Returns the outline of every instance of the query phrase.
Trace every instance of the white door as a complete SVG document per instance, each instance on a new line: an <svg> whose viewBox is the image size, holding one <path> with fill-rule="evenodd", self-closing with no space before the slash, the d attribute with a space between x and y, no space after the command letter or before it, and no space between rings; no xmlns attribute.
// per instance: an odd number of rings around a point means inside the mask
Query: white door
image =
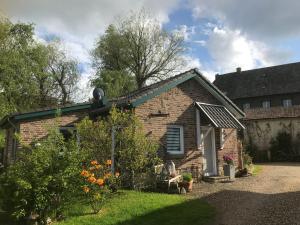
<svg viewBox="0 0 300 225"><path fill-rule="evenodd" d="M210 176L217 175L216 157L215 142L215 132L214 128L210 127L201 127L201 137L203 149L203 164L204 176Z"/></svg>

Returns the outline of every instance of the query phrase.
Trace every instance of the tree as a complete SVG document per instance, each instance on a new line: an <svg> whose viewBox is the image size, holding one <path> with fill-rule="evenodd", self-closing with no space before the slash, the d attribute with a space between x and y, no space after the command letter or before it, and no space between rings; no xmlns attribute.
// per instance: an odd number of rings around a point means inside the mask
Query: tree
<svg viewBox="0 0 300 225"><path fill-rule="evenodd" d="M148 80L161 80L169 76L182 65L183 60L180 54L184 51L183 42L183 37L177 33L169 33L162 29L159 23L148 15L144 10L136 14L131 14L129 17L121 19L119 23L115 24L109 26L104 35L100 37L96 47L93 52L94 61L94 65L97 71L97 75L101 76L101 71L106 70L119 71L126 72L134 77L138 88L145 86Z"/></svg>
<svg viewBox="0 0 300 225"><path fill-rule="evenodd" d="M92 85L96 87L103 88L101 89L105 90L105 94L108 98L112 98L120 96L136 89L136 84L133 76L132 76L125 72L120 71L106 70L102 70L100 76L93 80L92 81Z"/></svg>
<svg viewBox="0 0 300 225"><path fill-rule="evenodd" d="M49 68L53 78L54 82L54 87L58 92L57 96L59 99L61 104L64 105L71 102L73 97L72 95L75 91L79 76L78 64L76 60L69 58L66 53L62 48L62 47L58 42L54 42L49 46L51 50Z"/></svg>

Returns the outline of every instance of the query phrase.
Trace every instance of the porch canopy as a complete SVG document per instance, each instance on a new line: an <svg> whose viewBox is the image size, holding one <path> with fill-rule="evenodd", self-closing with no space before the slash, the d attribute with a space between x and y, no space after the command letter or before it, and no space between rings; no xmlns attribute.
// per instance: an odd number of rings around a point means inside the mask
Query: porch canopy
<svg viewBox="0 0 300 225"><path fill-rule="evenodd" d="M205 115L205 116L214 127L221 128L230 128L241 129L245 129L245 127L236 119L234 115L230 113L228 109L225 106L221 105L216 105L198 102L195 102L195 106L200 110L200 113ZM201 119L201 123L202 125L202 121Z"/></svg>

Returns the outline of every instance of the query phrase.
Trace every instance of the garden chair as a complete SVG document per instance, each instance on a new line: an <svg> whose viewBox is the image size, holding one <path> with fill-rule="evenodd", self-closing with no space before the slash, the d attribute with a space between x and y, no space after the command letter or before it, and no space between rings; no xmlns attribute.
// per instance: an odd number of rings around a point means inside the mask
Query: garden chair
<svg viewBox="0 0 300 225"><path fill-rule="evenodd" d="M176 172L175 166L173 162L172 161L166 164L162 164L155 166L156 181L156 185L158 189L159 189L166 186L167 192L170 192L172 188L176 189L177 192L178 188L178 183L182 180L182 176Z"/></svg>

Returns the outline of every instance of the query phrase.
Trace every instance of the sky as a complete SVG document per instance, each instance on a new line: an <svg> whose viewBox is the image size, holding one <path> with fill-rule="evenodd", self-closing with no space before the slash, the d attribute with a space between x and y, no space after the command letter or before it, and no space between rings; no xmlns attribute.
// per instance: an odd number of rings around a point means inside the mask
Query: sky
<svg viewBox="0 0 300 225"><path fill-rule="evenodd" d="M238 66L244 70L300 61L300 15L299 11L300 1L296 0L212 0L0 0L0 13L7 17L14 22L29 22L35 24L36 32L36 38L42 41L48 42L57 37L60 38L69 56L77 60L80 64L81 77L79 84L80 91L77 97L77 101L83 101L90 97L91 89L88 82L94 73L91 64L90 52L100 35L102 35L109 24L114 22L118 17L126 16L129 12L144 9L148 10L161 24L163 28L171 32L180 31L184 35L185 43L187 49L184 56L187 61L187 66L183 69L197 68L209 79L213 81L216 73L221 74L235 71Z"/></svg>

